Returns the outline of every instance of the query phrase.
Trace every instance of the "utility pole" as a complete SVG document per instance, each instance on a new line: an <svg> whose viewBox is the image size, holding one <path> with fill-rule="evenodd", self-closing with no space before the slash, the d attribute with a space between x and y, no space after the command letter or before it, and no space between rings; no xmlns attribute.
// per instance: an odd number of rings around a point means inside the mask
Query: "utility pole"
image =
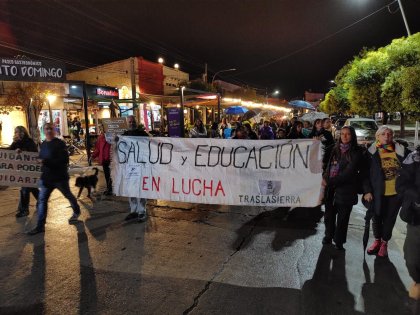
<svg viewBox="0 0 420 315"><path fill-rule="evenodd" d="M134 111L137 107L136 100L136 89L135 70L135 57L131 57L130 59L131 67L131 85L132 93L132 97L133 115L134 113ZM136 115L134 116L138 116L137 119L138 123L139 121L140 115ZM139 114L139 111L138 112Z"/></svg>
<svg viewBox="0 0 420 315"><path fill-rule="evenodd" d="M399 5L403 19L406 29L408 36L412 35L411 34L408 24L405 14L402 4L401 0L398 0Z"/></svg>
<svg viewBox="0 0 420 315"><path fill-rule="evenodd" d="M88 160L88 165L91 166L91 145L90 140L89 125L88 106L88 101L86 88L86 84L83 80L82 86L83 92L83 102L85 121L85 135L86 149Z"/></svg>
<svg viewBox="0 0 420 315"><path fill-rule="evenodd" d="M181 137L182 139L185 135L185 131L184 114L184 91L185 87L183 86L181 87L180 88L180 117Z"/></svg>

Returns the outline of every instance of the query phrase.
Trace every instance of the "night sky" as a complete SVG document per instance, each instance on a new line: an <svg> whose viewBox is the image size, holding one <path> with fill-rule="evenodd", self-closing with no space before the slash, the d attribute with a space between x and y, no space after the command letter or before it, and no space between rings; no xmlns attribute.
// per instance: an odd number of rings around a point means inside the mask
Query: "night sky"
<svg viewBox="0 0 420 315"><path fill-rule="evenodd" d="M371 0L221 0L205 1L201 0L95 1L0 0L0 25L1 29L0 56L26 55L34 59L58 58L66 61L68 70L77 70L133 56L141 56L154 61L161 55L169 67L178 62L182 70L189 72L192 78L198 77L204 70L204 63L208 62L209 78L218 70L237 67L237 72L223 74L221 78L234 83L246 84L270 91L281 89L283 98L300 98L305 90L324 92L328 89L328 81L333 79L338 70L364 47L379 47L387 44L394 38L405 36L406 32L397 1L384 10L378 10L393 1ZM402 0L412 34L420 31L420 0Z"/></svg>

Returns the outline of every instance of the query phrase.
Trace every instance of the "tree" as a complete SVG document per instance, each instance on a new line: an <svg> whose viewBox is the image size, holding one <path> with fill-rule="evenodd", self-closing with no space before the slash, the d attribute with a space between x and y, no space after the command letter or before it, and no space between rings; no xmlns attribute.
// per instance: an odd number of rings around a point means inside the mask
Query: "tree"
<svg viewBox="0 0 420 315"><path fill-rule="evenodd" d="M37 123L39 114L43 107L48 104L47 95L64 95L64 86L61 84L48 83L32 82L9 82L6 92L5 103L1 106L3 110L8 111L16 109L24 111L27 119L30 134L36 143L40 143L40 137Z"/></svg>
<svg viewBox="0 0 420 315"><path fill-rule="evenodd" d="M375 50L368 50L365 48L349 63L342 68L338 73L335 80L337 87L343 88L347 93L347 99L350 105L351 111L358 114L369 115L379 111L383 112L384 116L384 123L386 123L388 112L400 112L402 116L402 133L403 131L404 113L408 111L418 110L418 101L414 98L417 96L418 86L420 82L418 79L418 67L420 64L420 32L406 38L394 39L389 45ZM329 96L328 102L331 102L332 96L336 96L336 90L333 95ZM334 104L326 104L325 106L331 106Z"/></svg>
<svg viewBox="0 0 420 315"><path fill-rule="evenodd" d="M350 105L348 101L348 92L342 85L338 85L331 89L326 95L325 100L320 103L320 107L321 111L331 114L335 113L348 114L350 109Z"/></svg>

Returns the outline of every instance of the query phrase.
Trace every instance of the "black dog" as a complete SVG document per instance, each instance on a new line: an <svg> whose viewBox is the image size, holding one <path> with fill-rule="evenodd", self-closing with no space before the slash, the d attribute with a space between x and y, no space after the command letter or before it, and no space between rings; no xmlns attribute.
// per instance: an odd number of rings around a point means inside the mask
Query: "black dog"
<svg viewBox="0 0 420 315"><path fill-rule="evenodd" d="M91 191L92 187L96 192L96 187L98 180L98 167L97 169L96 167L92 169L96 171L93 175L81 176L76 178L75 187L80 187L77 198L79 198L84 188L87 188L88 192L87 198L91 198Z"/></svg>

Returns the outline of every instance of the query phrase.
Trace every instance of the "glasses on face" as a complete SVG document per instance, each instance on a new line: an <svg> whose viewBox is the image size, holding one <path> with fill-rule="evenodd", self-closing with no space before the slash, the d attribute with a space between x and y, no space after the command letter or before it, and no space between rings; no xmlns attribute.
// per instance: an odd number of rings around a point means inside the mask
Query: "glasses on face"
<svg viewBox="0 0 420 315"><path fill-rule="evenodd" d="M46 127L45 130L53 130L53 128L51 127Z"/></svg>

